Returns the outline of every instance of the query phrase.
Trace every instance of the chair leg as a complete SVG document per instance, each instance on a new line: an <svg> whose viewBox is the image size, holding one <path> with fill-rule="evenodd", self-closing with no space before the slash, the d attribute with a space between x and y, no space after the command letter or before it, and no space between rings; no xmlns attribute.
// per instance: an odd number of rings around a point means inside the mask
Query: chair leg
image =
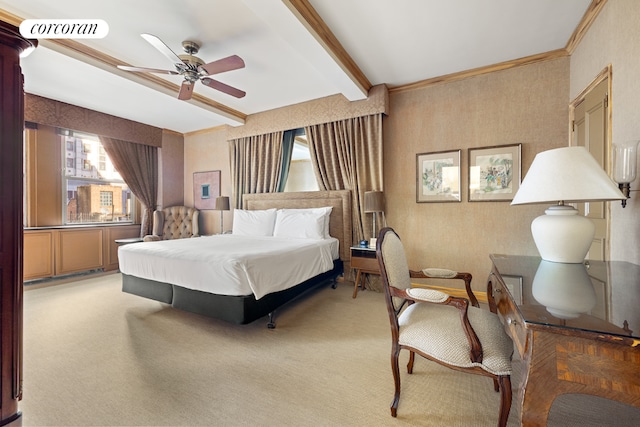
<svg viewBox="0 0 640 427"><path fill-rule="evenodd" d="M506 375L507 376L499 376L498 381L500 385L500 410L498 423L499 427L506 427L511 407L512 399L512 393L510 376Z"/></svg>
<svg viewBox="0 0 640 427"><path fill-rule="evenodd" d="M498 392L500 389L498 380L495 378L493 378L494 390L496 392Z"/></svg>
<svg viewBox="0 0 640 427"><path fill-rule="evenodd" d="M392 417L397 417L397 409L399 401L400 393L400 378L399 363L398 358L400 349L395 344L391 355L391 363L392 371L394 379L395 391L393 400L390 408Z"/></svg>
<svg viewBox="0 0 640 427"><path fill-rule="evenodd" d="M407 370L409 374L412 374L413 370L414 363L415 357L415 352L410 350L409 361L407 365Z"/></svg>

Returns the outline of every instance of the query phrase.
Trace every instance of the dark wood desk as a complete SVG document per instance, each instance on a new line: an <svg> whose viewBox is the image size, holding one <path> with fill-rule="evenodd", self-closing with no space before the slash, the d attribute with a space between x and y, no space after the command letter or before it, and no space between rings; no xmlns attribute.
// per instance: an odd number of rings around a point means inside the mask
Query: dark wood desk
<svg viewBox="0 0 640 427"><path fill-rule="evenodd" d="M584 264L560 264L543 261L537 257L491 255L493 266L488 280L487 294L491 311L499 314L524 363L523 378L513 402L520 405L521 424L525 426L546 426L549 410L556 396L567 393L589 394L616 400L640 408L640 266L624 262L589 261Z"/></svg>

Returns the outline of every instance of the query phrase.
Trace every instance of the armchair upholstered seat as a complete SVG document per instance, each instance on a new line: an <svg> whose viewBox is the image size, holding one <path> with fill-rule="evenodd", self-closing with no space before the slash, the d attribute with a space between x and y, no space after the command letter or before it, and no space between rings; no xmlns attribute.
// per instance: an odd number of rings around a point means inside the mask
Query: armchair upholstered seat
<svg viewBox="0 0 640 427"><path fill-rule="evenodd" d="M512 396L510 375L513 346L497 316L488 310L479 308L470 286L471 275L467 273L454 273L445 275L451 278L464 278L469 299L453 297L438 290L411 287L411 278L427 278L426 273L409 270L402 244L397 234L391 228L385 228L380 232L377 242L377 257L380 268L392 333L392 348L391 361L396 393L391 405L391 415L396 417L400 394L400 377L398 357L401 349L409 350L408 374L412 373L416 353L427 359L456 370L487 376L493 379L494 389L500 392L500 407L498 426L505 426L509 415Z"/></svg>
<svg viewBox="0 0 640 427"><path fill-rule="evenodd" d="M176 239L195 237L199 237L199 211L194 208L183 206L174 206L154 211L153 220L153 234L144 237L143 241L154 241Z"/></svg>

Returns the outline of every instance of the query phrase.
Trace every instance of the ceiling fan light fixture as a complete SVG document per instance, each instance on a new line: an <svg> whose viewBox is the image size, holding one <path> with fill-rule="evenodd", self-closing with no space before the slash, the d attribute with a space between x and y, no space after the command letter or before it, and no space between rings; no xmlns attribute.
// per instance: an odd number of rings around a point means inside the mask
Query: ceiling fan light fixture
<svg viewBox="0 0 640 427"><path fill-rule="evenodd" d="M149 34L140 34L143 38L164 55L173 63L176 71L162 70L141 67L117 66L121 69L132 72L140 72L183 75L184 79L178 94L178 99L187 100L191 98L193 91L193 84L199 80L206 86L238 98L245 97L245 92L233 87L209 78L210 75L244 68L244 62L239 56L234 55L207 63L194 55L200 50L200 43L188 40L181 42L186 55L177 55L163 42L156 36Z"/></svg>

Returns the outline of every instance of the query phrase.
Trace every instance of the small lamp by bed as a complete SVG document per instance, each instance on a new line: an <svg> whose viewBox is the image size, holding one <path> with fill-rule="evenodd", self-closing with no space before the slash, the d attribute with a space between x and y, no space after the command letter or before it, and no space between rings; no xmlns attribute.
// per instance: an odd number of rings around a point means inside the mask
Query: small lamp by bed
<svg viewBox="0 0 640 427"><path fill-rule="evenodd" d="M214 210L219 210L220 212L220 234L224 234L223 221L223 211L227 211L230 210L230 204L229 197L227 196L220 196L216 198L215 202L215 206Z"/></svg>
<svg viewBox="0 0 640 427"><path fill-rule="evenodd" d="M370 246L375 248L376 244L377 232L378 232L376 222L377 217L378 213L382 213L383 219L384 221L384 195L382 191L367 191L364 195L364 213L373 213L372 235L370 242Z"/></svg>

